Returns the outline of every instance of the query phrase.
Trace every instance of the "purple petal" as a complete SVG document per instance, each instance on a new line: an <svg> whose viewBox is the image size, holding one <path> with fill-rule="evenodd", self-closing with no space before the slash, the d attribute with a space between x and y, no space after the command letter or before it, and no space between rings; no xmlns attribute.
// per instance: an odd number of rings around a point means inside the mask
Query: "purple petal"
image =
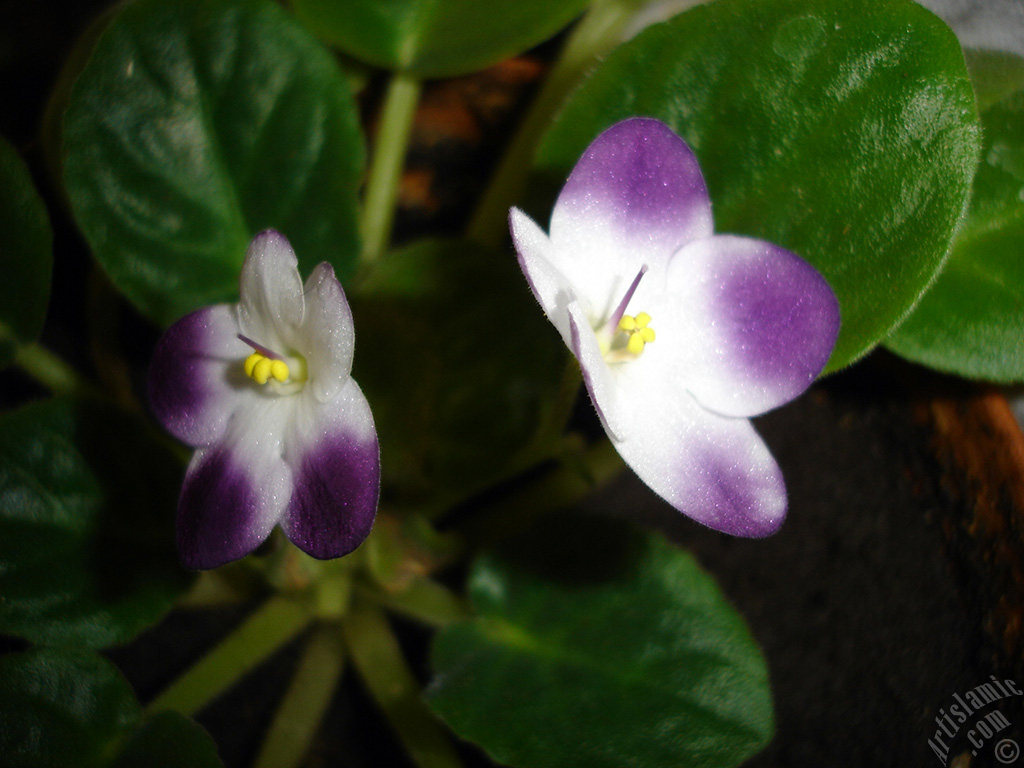
<svg viewBox="0 0 1024 768"><path fill-rule="evenodd" d="M589 310L599 317L609 314L641 267L647 265L658 278L674 252L688 242L710 236L713 226L709 199L697 160L687 144L662 122L647 118L634 118L616 124L598 136L581 157L556 201L549 230L559 269L592 305Z"/></svg>
<svg viewBox="0 0 1024 768"><path fill-rule="evenodd" d="M247 555L263 542L279 519L291 489L290 473L278 453L279 447L273 434L264 432L261 423L247 424L244 430L235 429L221 445L196 452L188 469L179 500L177 520L177 535L180 556L184 566L195 569L210 569Z"/></svg>
<svg viewBox="0 0 1024 768"><path fill-rule="evenodd" d="M305 398L289 434L286 457L293 470L295 482L293 496L282 522L283 531L295 545L312 556L321 559L340 557L354 550L370 533L376 512L380 485L379 447L369 406L355 382L350 380L334 400L322 403L314 398Z"/></svg>
<svg viewBox="0 0 1024 768"><path fill-rule="evenodd" d="M623 459L649 487L674 507L704 525L735 536L762 537L774 533L783 522L786 510L786 495L781 472L766 446L747 420L721 417L703 409L685 394L666 400L647 400L639 396L629 401L634 407L632 430L627 439L615 444Z"/></svg>
<svg viewBox="0 0 1024 768"><path fill-rule="evenodd" d="M171 434L191 446L205 446L218 442L224 435L230 415L248 393L245 387L240 387L238 377L245 378L240 365L251 350L237 338L238 330L234 308L227 305L216 305L189 314L170 327L157 344L150 366L148 379L149 399L153 413Z"/></svg>
<svg viewBox="0 0 1024 768"><path fill-rule="evenodd" d="M668 272L668 290L678 309L677 322L669 314L664 325L656 326L659 336L656 344L681 350L674 362L674 374L703 406L725 415L746 417L759 414L793 399L805 390L823 369L835 343L839 327L839 303L827 282L809 263L785 249L763 241L733 236L716 236L689 245L675 256ZM671 334L675 329L680 337L677 343Z"/></svg>

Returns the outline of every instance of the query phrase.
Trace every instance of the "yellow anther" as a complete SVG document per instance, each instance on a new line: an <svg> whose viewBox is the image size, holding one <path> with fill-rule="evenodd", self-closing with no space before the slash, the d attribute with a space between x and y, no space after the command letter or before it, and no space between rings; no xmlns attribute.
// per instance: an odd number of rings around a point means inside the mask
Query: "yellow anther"
<svg viewBox="0 0 1024 768"><path fill-rule="evenodd" d="M266 383L270 377L273 360L261 356L261 359L256 362L250 375L256 382L262 385Z"/></svg>
<svg viewBox="0 0 1024 768"><path fill-rule="evenodd" d="M285 382L289 376L289 370L287 364L281 360L273 360L270 367L270 375L279 382Z"/></svg>
<svg viewBox="0 0 1024 768"><path fill-rule="evenodd" d="M244 368L246 375L251 377L253 374L253 370L257 362L264 358L259 352L254 352L247 357L244 363Z"/></svg>
<svg viewBox="0 0 1024 768"><path fill-rule="evenodd" d="M652 318L647 312L640 312L635 316L623 315L618 324L619 329L627 334L625 347L627 352L634 356L640 355L644 349L645 344L653 342L655 338L655 331L648 326Z"/></svg>
<svg viewBox="0 0 1024 768"><path fill-rule="evenodd" d="M293 371L285 360L276 355L268 356L262 351L254 351L245 360L243 366L246 374L260 385L264 385L270 382L276 394L286 394L296 387L300 389L305 380L305 363L301 357L292 358L296 376L292 375Z"/></svg>

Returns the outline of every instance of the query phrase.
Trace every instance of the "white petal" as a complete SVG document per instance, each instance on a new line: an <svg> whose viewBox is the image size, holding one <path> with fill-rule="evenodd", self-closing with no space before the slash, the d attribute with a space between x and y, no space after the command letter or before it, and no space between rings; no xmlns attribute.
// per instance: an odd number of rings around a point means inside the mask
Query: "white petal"
<svg viewBox="0 0 1024 768"><path fill-rule="evenodd" d="M613 439L620 440L630 433L629 413L624 410L621 400L621 384L603 357L598 340L581 307L576 301L568 306L571 340L570 346L580 365L584 381L592 402L607 432Z"/></svg>
<svg viewBox="0 0 1024 768"><path fill-rule="evenodd" d="M624 395L626 406L632 411L631 430L626 439L615 443L622 458L650 488L678 510L709 527L737 536L762 537L775 532L782 523L786 513L786 493L780 469L748 420L722 417L705 410L690 397L667 382L661 382L661 386Z"/></svg>
<svg viewBox="0 0 1024 768"><path fill-rule="evenodd" d="M553 264L552 244L548 237L533 220L517 208L512 208L509 217L511 234L521 268L535 297L550 320L558 330L567 346L571 346L567 306L574 298L573 290L568 281Z"/></svg>
<svg viewBox="0 0 1024 768"><path fill-rule="evenodd" d="M185 566L203 569L215 567L248 554L265 539L281 518L292 493L292 474L282 455L282 440L293 406L291 399L268 396L248 403L247 407L236 412L224 439L214 446L196 451L187 473L179 501L177 526L179 551Z"/></svg>
<svg viewBox="0 0 1024 768"><path fill-rule="evenodd" d="M323 402L335 397L343 386L348 383L352 366L354 347L354 326L350 308L341 285L335 276L332 266L323 262L310 274L305 287L305 315L295 343L306 359L309 382L315 396Z"/></svg>
<svg viewBox="0 0 1024 768"><path fill-rule="evenodd" d="M240 277L240 302L238 308L238 320L241 333L261 345L280 354L286 354L293 345L295 331L302 321L304 308L303 288L294 251L286 238L275 230L267 230L255 236L247 250Z"/></svg>

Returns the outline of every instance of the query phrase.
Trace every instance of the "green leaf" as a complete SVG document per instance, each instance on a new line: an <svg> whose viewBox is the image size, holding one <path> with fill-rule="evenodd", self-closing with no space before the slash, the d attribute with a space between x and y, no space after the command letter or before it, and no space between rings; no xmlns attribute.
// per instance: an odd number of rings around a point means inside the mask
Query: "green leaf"
<svg viewBox="0 0 1024 768"><path fill-rule="evenodd" d="M916 309L886 342L888 347L907 359L962 376L1007 382L1024 380L1024 89L986 109L982 115L985 139L968 215L954 242L947 266Z"/></svg>
<svg viewBox="0 0 1024 768"><path fill-rule="evenodd" d="M134 693L115 666L95 653L78 649L43 648L0 657L0 753L7 768L90 768L109 765L118 768L222 768L214 742L202 728L178 713L161 712L137 728L142 714Z"/></svg>
<svg viewBox="0 0 1024 768"><path fill-rule="evenodd" d="M154 443L136 421L114 410L60 400L35 403L0 417L0 596L0 632L20 636L37 643L99 648L126 641L160 617L188 583L174 552L174 506L180 480L179 466L169 451Z"/></svg>
<svg viewBox="0 0 1024 768"><path fill-rule="evenodd" d="M443 77L477 71L524 51L547 39L566 26L586 7L588 0L439 0L292 0L296 13L315 33L354 57L385 68L403 70L421 77Z"/></svg>
<svg viewBox="0 0 1024 768"><path fill-rule="evenodd" d="M381 443L384 482L408 499L448 490L465 492L477 489L506 466L529 444L557 391L565 362L565 350L537 307L514 260L459 241L423 241L383 257L360 291L351 297L360 346L353 375L370 400Z"/></svg>
<svg viewBox="0 0 1024 768"><path fill-rule="evenodd" d="M640 542L623 533L622 526L583 516L559 521L557 530L535 531L502 559L485 556L472 567L469 592L479 613L475 619L441 629L432 650L435 678L427 693L433 707L459 735L480 745L498 762L523 768L675 768L682 765L735 766L768 743L774 725L765 663L743 622L692 558L654 535Z"/></svg>
<svg viewBox="0 0 1024 768"><path fill-rule="evenodd" d="M146 315L165 325L196 307L235 298L243 254L252 235L266 227L278 228L293 242L304 273L323 260L333 263L340 280L352 275L358 255L357 196L364 155L354 101L333 57L281 8L269 0L139 0L127 6L105 30L71 94L64 126L65 179L76 219L94 253L113 281Z"/></svg>
<svg viewBox="0 0 1024 768"><path fill-rule="evenodd" d="M1019 90L1024 89L1024 58L1014 54L1001 51L966 49L965 59L975 91L979 110L983 113L990 107Z"/></svg>
<svg viewBox="0 0 1024 768"><path fill-rule="evenodd" d="M916 301L940 267L966 202L978 155L979 133L973 95L957 40L942 21L910 0L882 0L866 4L837 0L722 0L693 9L646 31L614 52L570 101L538 151L538 171L550 186L560 186L588 143L604 128L631 115L659 117L686 139L697 153L709 187L718 232L752 235L783 245L807 259L825 275L839 297L843 325L827 370L835 370L858 358L885 337Z"/></svg>
<svg viewBox="0 0 1024 768"><path fill-rule="evenodd" d="M113 665L95 653L71 649L36 649L26 652L0 657L0 753L7 768L90 768L107 764L108 758L139 720L140 708L130 687Z"/></svg>
<svg viewBox="0 0 1024 768"><path fill-rule="evenodd" d="M177 712L165 711L152 716L137 732L113 764L113 768L223 768L215 743L203 728Z"/></svg>
<svg viewBox="0 0 1024 768"><path fill-rule="evenodd" d="M0 271L3 275L0 285L0 366L13 359L13 341L30 342L37 339L43 325L49 296L52 267L52 233L46 209L34 186L29 170L11 145L0 137L0 230L4 231L0 243Z"/></svg>

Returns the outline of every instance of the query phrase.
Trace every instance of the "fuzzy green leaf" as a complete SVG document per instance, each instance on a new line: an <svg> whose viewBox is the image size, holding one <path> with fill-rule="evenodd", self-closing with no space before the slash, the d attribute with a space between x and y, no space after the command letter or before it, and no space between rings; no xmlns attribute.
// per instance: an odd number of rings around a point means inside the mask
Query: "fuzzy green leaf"
<svg viewBox="0 0 1024 768"><path fill-rule="evenodd" d="M839 297L843 326L827 371L849 364L886 337L926 289L941 265L966 203L979 152L979 132L973 94L958 41L944 23L910 0L881 0L863 5L841 0L721 0L697 7L648 30L615 51L571 99L538 151L539 178L551 188L562 183L587 144L603 129L625 117L644 115L664 120L690 143L698 156L709 187L717 231L759 237L791 249L818 267Z"/></svg>
<svg viewBox="0 0 1024 768"><path fill-rule="evenodd" d="M140 708L130 687L113 665L95 653L72 649L37 649L0 657L0 753L7 768L97 768L106 764L109 757L132 730L140 718Z"/></svg>
<svg viewBox="0 0 1024 768"><path fill-rule="evenodd" d="M269 0L139 0L126 6L105 30L72 91L64 125L65 178L75 217L94 253L113 281L146 315L165 325L198 306L234 299L245 247L256 232L271 227L281 230L294 245L304 274L321 261L332 262L341 280L352 274L358 257L357 196L364 158L357 109L345 80L329 53L280 7Z"/></svg>
<svg viewBox="0 0 1024 768"><path fill-rule="evenodd" d="M550 37L563 28L587 6L587 0L430 0L292 0L296 13L316 33L352 56L378 66L405 71L423 77L442 77L477 71L528 49Z"/></svg>
<svg viewBox="0 0 1024 768"><path fill-rule="evenodd" d="M937 369L967 377L1004 382L1024 382L1024 88L988 106L983 112L984 145L967 218L957 235L948 262L935 283L909 317L886 342L888 347L903 357Z"/></svg>
<svg viewBox="0 0 1024 768"><path fill-rule="evenodd" d="M42 329L49 296L52 267L52 232L46 208L36 190L28 169L13 147L0 137L0 228L4 233L0 241L0 271L4 276L0 283L0 366L13 359L13 341L29 342L35 340Z"/></svg>
<svg viewBox="0 0 1024 768"><path fill-rule="evenodd" d="M373 342L360 347L353 374L370 400L381 441L385 485L408 500L425 500L429 494L465 493L480 489L527 448L556 396L567 352L538 309L514 261L462 241L420 241L384 257L359 291L351 296L356 327L373 334Z"/></svg>
<svg viewBox="0 0 1024 768"><path fill-rule="evenodd" d="M693 558L654 536L638 542L616 526L583 517L559 521L558 530L536 531L504 558L484 557L473 566L469 591L479 615L474 620L444 627L436 637L433 655L435 678L427 693L433 707L459 735L480 745L500 763L526 768L675 768L680 765L735 766L766 745L774 726L765 662L743 622Z"/></svg>
<svg viewBox="0 0 1024 768"><path fill-rule="evenodd" d="M184 716L172 711L165 711L156 714L142 725L113 764L111 768L222 768L223 764L218 756L216 745L203 728Z"/></svg>
<svg viewBox="0 0 1024 768"><path fill-rule="evenodd" d="M161 616L187 585L187 575L178 564L174 549L173 519L181 471L174 457L151 439L135 421L117 411L55 399L34 404L0 416L0 596L0 631L42 644L101 648L128 640Z"/></svg>

